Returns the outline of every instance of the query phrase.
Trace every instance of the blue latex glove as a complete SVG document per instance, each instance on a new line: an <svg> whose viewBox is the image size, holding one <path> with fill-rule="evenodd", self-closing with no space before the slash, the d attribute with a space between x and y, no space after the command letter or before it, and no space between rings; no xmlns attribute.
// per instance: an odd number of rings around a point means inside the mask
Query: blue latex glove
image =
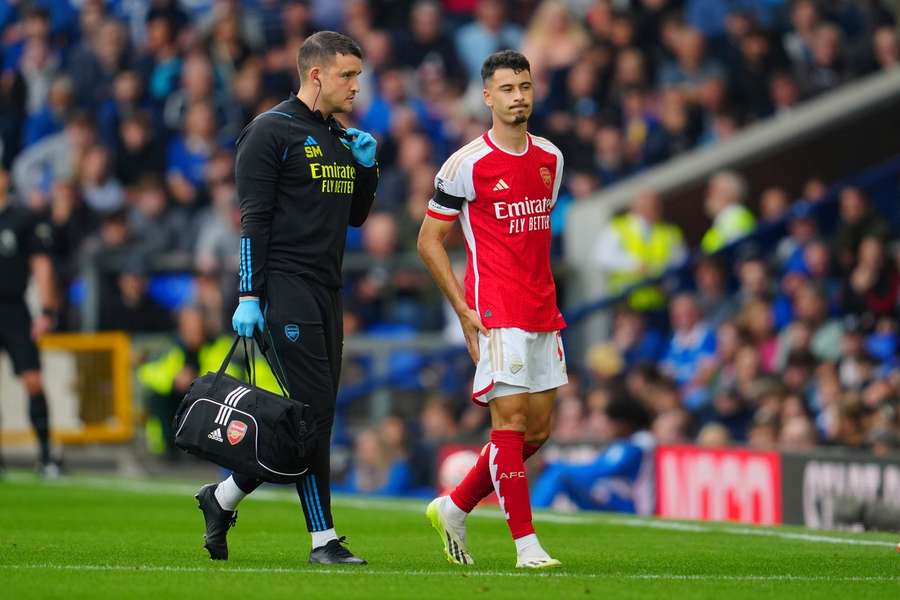
<svg viewBox="0 0 900 600"><path fill-rule="evenodd" d="M364 167L372 167L375 163L375 156L377 143L374 137L370 134L355 128L349 128L345 131L355 138L351 142L351 151L357 163Z"/></svg>
<svg viewBox="0 0 900 600"><path fill-rule="evenodd" d="M240 300L239 304L233 315L232 324L234 331L239 335L243 337L252 337L254 333L254 329L258 327L260 332L264 331L265 323L263 315L260 309L258 298Z"/></svg>

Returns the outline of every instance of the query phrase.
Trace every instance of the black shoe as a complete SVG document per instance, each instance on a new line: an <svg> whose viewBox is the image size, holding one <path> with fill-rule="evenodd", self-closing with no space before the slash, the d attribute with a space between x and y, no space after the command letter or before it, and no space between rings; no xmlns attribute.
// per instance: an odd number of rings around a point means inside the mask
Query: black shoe
<svg viewBox="0 0 900 600"><path fill-rule="evenodd" d="M310 552L309 562L313 564L337 564L366 565L367 561L361 558L355 556L343 545L347 537L344 536L330 541L325 545L314 549Z"/></svg>
<svg viewBox="0 0 900 600"><path fill-rule="evenodd" d="M214 494L217 484L209 484L202 487L195 496L199 504L199 509L203 512L206 528L204 536L204 547L208 550L211 560L228 560L228 551L226 535L229 529L235 525L237 518L237 511L228 511L221 508Z"/></svg>

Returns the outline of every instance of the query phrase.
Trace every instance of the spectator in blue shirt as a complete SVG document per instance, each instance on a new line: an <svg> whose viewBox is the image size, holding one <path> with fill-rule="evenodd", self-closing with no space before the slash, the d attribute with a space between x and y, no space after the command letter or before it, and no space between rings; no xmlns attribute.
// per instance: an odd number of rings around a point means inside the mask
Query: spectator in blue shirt
<svg viewBox="0 0 900 600"><path fill-rule="evenodd" d="M147 90L151 99L155 102L162 104L177 86L182 64L175 38L175 27L172 21L165 15L158 15L148 19L146 40L144 54L136 63L136 67L143 81L147 82Z"/></svg>
<svg viewBox="0 0 900 600"><path fill-rule="evenodd" d="M611 396L603 412L604 436L609 444L594 461L583 465L559 463L549 463L538 479L531 494L532 504L537 508L550 507L558 495L565 495L581 509L647 514L652 514L654 508L649 464L652 460L654 443L652 435L646 430L650 423L649 415L642 405L623 390Z"/></svg>
<svg viewBox="0 0 900 600"><path fill-rule="evenodd" d="M26 148L46 137L61 132L73 106L73 100L72 79L67 76L57 76L53 81L50 87L46 104L38 111L29 115L25 122L22 140L22 148Z"/></svg>
<svg viewBox="0 0 900 600"><path fill-rule="evenodd" d="M189 107L198 103L204 103L212 106L220 135L236 138L240 131L241 117L239 108L217 87L215 74L211 61L203 54L197 53L189 56L184 60L181 71L181 87L168 96L164 105L162 118L167 131L176 132L180 129Z"/></svg>
<svg viewBox="0 0 900 600"><path fill-rule="evenodd" d="M383 432L372 429L365 429L356 436L353 463L343 483L332 487L339 492L363 494L377 496L408 496L429 497L434 491L430 488L419 488L414 479L413 470L407 457L395 451ZM383 427L389 431L393 426ZM396 419L389 417L388 422Z"/></svg>
<svg viewBox="0 0 900 600"><path fill-rule="evenodd" d="M728 17L738 11L751 16L761 24L768 26L771 20L772 13L784 4L784 0L687 0L685 7L685 19L692 26L702 31L705 35L713 37L725 35L726 31L726 25Z"/></svg>
<svg viewBox="0 0 900 600"><path fill-rule="evenodd" d="M813 203L808 201L799 201L790 208L788 214L788 227L789 235L780 241L776 249L776 260L779 266L786 272L798 272L805 273L803 256L806 245L814 240L818 234L818 228L815 218L815 207Z"/></svg>
<svg viewBox="0 0 900 600"><path fill-rule="evenodd" d="M485 58L492 53L502 49L518 49L521 45L523 34L520 27L505 22L504 7L503 2L499 0L480 0L476 9L476 18L474 22L460 28L456 35L456 44L458 53L468 76L469 81L480 82L482 65Z"/></svg>
<svg viewBox="0 0 900 600"><path fill-rule="evenodd" d="M625 363L625 368L629 369L642 362L658 360L665 349L665 338L657 331L648 327L645 316L639 312L631 309L626 306L619 310L615 317L612 335L612 342L619 351Z"/></svg>
<svg viewBox="0 0 900 600"><path fill-rule="evenodd" d="M142 100L143 92L143 84L137 72L129 70L124 70L117 75L113 82L111 96L101 103L97 112L97 126L98 134L105 145L111 148L120 148L119 132L123 121L144 108Z"/></svg>
<svg viewBox="0 0 900 600"><path fill-rule="evenodd" d="M19 196L32 206L39 206L45 203L55 181L74 175L76 171L77 161L93 143L95 135L92 121L88 115L81 113L71 115L62 132L46 137L17 156L12 171L14 185Z"/></svg>
<svg viewBox="0 0 900 600"><path fill-rule="evenodd" d="M676 381L685 393L687 403L691 392L701 387L712 373L715 363L716 341L715 333L702 319L696 299L690 294L683 293L675 297L670 304L670 316L673 332L669 345L661 364L663 370Z"/></svg>
<svg viewBox="0 0 900 600"><path fill-rule="evenodd" d="M191 205L196 202L200 193L205 190L205 174L206 166L216 147L215 140L215 120L211 107L203 103L197 103L188 108L184 121L184 133L169 144L168 151L167 177L171 192L176 201L183 205Z"/></svg>
<svg viewBox="0 0 900 600"><path fill-rule="evenodd" d="M694 95L706 79L713 77L724 77L724 69L717 61L706 56L705 42L701 33L695 29L689 28L683 28L676 34L674 51L676 56L676 60L663 65L658 76L658 82L661 87L666 88L673 87L681 89L690 95Z"/></svg>
<svg viewBox="0 0 900 600"><path fill-rule="evenodd" d="M13 40L0 47L0 56L2 56L2 72L9 72L21 69L21 62L29 45L36 46L50 46L50 16L48 11L41 7L34 7L26 13L21 22L21 37L17 38L13 37Z"/></svg>
<svg viewBox="0 0 900 600"><path fill-rule="evenodd" d="M128 53L128 33L123 24L113 19L108 19L98 26L96 32L84 38L83 44L73 52L68 71L77 75L75 82L75 93L79 106L86 109L93 107L111 97L113 83L118 73L124 69L130 61Z"/></svg>

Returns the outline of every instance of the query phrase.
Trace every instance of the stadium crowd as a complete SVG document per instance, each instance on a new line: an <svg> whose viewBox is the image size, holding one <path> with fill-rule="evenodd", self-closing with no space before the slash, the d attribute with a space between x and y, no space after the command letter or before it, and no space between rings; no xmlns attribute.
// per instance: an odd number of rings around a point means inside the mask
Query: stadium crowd
<svg viewBox="0 0 900 600"><path fill-rule="evenodd" d="M501 47L518 48L531 59L538 95L531 129L558 144L566 158L566 177L553 220L556 253L561 252L567 208L595 192L688 150L727 139L755 120L787 114L798 104L865 74L900 65L900 47L892 16L877 1L751 0L724 3L713 0L459 0L431 1L232 0L122 2L49 0L0 4L0 186L53 226L56 268L68 301L61 328L81 328L87 268L98 270L99 329L173 333L184 302L201 309L206 337L225 333L236 298L239 224L233 177L234 140L246 122L297 90L296 50L307 35L322 28L344 31L362 43L366 69L353 123L378 137L381 178L375 210L362 230L349 232L345 296L346 332L439 331L446 323L437 291L411 254L438 166L452 151L486 129L479 71L484 56ZM830 443L887 450L896 444L900 372L895 366L899 286L895 236L857 188L840 191L841 227L827 240L816 227L815 202L826 193L823 182L812 180L793 205L788 191L774 187L750 203L738 177L729 174L712 180L707 205L714 224L701 246L710 253L766 222L787 221L789 233L774 252L746 251L732 272L712 254L696 263L693 290L669 297L669 315L659 316L658 291L630 301L616 313L611 340L596 344L561 395L554 440L609 442L604 407L621 386L643 403L658 441L797 449ZM358 436L350 481L361 491L410 490L431 483L418 461L449 440L480 432L487 416L437 393L404 418L393 417ZM641 266L640 275L654 275L690 254L673 227L663 256ZM651 191L631 211L651 224L659 213ZM623 228L621 248L597 248L598 270L617 263L603 258L631 251ZM732 221L734 206L760 206ZM159 277L166 272L189 273L183 279Z"/></svg>
<svg viewBox="0 0 900 600"><path fill-rule="evenodd" d="M716 255L702 255L694 261L692 282L688 288L671 291L667 303L669 330L657 328L651 311L641 312L625 304L616 312L610 340L593 346L586 361L601 395L619 381L655 415L652 428L661 443L697 442L712 445L740 444L762 449L805 450L820 444L870 448L881 454L898 445L897 406L900 394L897 354L898 302L900 291L897 238L888 217L873 209L864 191L851 185L837 191L838 225L828 234L816 219L825 203L815 182L808 186L811 196L787 206L783 190L764 191L761 206L777 204L788 233L771 253L751 243L739 248L736 261L728 266ZM707 195L714 195L719 175L712 178ZM573 419L580 419L580 411L573 410Z"/></svg>
<svg viewBox="0 0 900 600"><path fill-rule="evenodd" d="M216 319L231 312L237 265L237 223L233 179L233 142L244 124L297 89L295 52L306 35L320 28L337 28L361 41L367 66L353 121L379 138L381 177L377 211L363 232L351 232L348 251L364 259L350 261L346 296L351 332L387 324L421 330L440 328L444 314L434 308L433 287L417 266L396 258L412 249L437 167L453 149L484 131L486 114L481 102L479 69L484 56L500 46L520 49L531 58L539 96L531 129L557 143L567 158L567 184L554 216L554 233L561 238L568 204L685 150L727 138L750 121L776 114L859 75L898 64L897 34L878 2L749 1L725 4L711 0L575 1L510 2L475 0L401 2L245 1L114 3L86 0L77 11L65 0L2 3L2 76L0 88L2 159L19 200L51 220L57 231L57 263L73 304L81 302L83 265L100 262L103 268L99 327L162 332L174 326L168 311L184 297L147 292L148 276L162 268L194 272L187 283L195 298L214 305ZM64 326L78 328L81 311L69 310Z"/></svg>

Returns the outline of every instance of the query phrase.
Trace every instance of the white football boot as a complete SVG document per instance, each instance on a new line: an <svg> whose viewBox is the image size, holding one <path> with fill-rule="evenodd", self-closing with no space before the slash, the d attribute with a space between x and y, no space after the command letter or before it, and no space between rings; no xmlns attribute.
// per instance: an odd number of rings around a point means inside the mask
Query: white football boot
<svg viewBox="0 0 900 600"><path fill-rule="evenodd" d="M441 539L446 557L451 564L468 565L474 564L474 560L467 548L465 540L466 536L465 524L449 517L447 503L452 502L449 496L442 496L433 500L426 509L426 515Z"/></svg>

